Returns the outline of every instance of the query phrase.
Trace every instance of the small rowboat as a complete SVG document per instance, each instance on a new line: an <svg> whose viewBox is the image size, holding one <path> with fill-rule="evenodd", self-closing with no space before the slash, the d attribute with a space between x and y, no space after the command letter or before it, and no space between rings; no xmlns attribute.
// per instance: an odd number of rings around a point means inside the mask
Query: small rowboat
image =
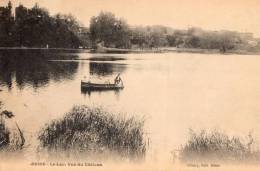
<svg viewBox="0 0 260 171"><path fill-rule="evenodd" d="M122 89L125 87L121 84L107 83L108 84L92 83L90 81L86 82L87 81L81 81L81 88L87 90L117 90Z"/></svg>
<svg viewBox="0 0 260 171"><path fill-rule="evenodd" d="M81 89L88 90L88 91L93 90L116 90L123 89L124 87L122 79L120 78L120 74L118 74L114 80L114 83L92 83L89 81L81 81Z"/></svg>

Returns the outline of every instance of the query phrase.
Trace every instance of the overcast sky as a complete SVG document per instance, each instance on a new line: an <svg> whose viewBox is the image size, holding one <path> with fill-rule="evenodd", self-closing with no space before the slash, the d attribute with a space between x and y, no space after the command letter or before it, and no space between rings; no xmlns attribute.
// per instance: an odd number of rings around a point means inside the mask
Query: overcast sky
<svg viewBox="0 0 260 171"><path fill-rule="evenodd" d="M40 6L48 9L51 14L62 13L71 13L86 26L88 26L90 18L98 14L101 10L113 12L117 17L121 17L127 20L130 25L164 25L182 29L194 26L210 30L218 30L222 29L235 30L245 32L253 32L255 36L260 37L260 0L12 0L12 1L16 7L19 3L19 2L25 6L32 7L37 2ZM0 0L0 6L7 4L8 0Z"/></svg>

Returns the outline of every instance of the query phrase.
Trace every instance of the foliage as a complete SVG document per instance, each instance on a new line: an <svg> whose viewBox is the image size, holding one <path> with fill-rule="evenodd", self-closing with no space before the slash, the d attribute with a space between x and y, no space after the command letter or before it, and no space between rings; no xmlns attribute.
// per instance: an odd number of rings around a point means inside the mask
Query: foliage
<svg viewBox="0 0 260 171"><path fill-rule="evenodd" d="M0 127L0 149L1 149L9 144L9 137L10 133L8 129L6 129L5 123L3 121L3 116L1 111L1 115L0 118L1 116ZM0 110L1 110L3 105L1 101L0 102Z"/></svg>
<svg viewBox="0 0 260 171"><path fill-rule="evenodd" d="M127 23L122 19L117 19L114 14L113 14L109 12L102 12L96 17L92 17L90 23L90 33L91 39L95 44L98 43L103 43L105 47L129 48L129 29Z"/></svg>
<svg viewBox="0 0 260 171"><path fill-rule="evenodd" d="M35 6L31 9L24 9L28 11L25 15L17 16L15 22L16 20L15 30L19 31L16 33L18 40L20 46L37 47L47 47L47 43L49 47L61 47L74 48L78 47L80 43L78 38L76 34L78 30L79 25L75 19L75 18L70 15L62 15L58 14L53 17L49 16L48 11L44 9L37 6ZM25 7L19 6L18 9L22 10Z"/></svg>
<svg viewBox="0 0 260 171"><path fill-rule="evenodd" d="M223 133L216 130L209 132L203 130L197 133L190 129L190 134L188 142L182 148L180 152L180 159L183 161L211 161L234 162L256 162L256 163L260 161L260 151L256 150L253 150L254 140L251 134L249 134L246 143L241 138L237 137L231 137Z"/></svg>
<svg viewBox="0 0 260 171"><path fill-rule="evenodd" d="M12 35L14 22L14 19L11 14L11 10L12 6L10 2L9 2L7 7L0 7L1 8L0 15L0 47L3 46L11 46L13 42L14 36Z"/></svg>
<svg viewBox="0 0 260 171"><path fill-rule="evenodd" d="M53 121L44 127L39 134L40 147L47 150L51 155L58 154L57 152L67 152L67 155L72 156L84 155L89 156L97 155L101 154L104 158L108 155L115 154L121 158L140 159L145 155L145 145L143 136L144 132L143 127L143 121L139 121L132 117L128 119L106 112L99 108L90 108L86 106L75 106L72 110L65 115L62 119Z"/></svg>
<svg viewBox="0 0 260 171"><path fill-rule="evenodd" d="M22 5L18 6L15 11L15 19L11 14L11 2L8 7L3 7L3 13L0 17L0 46L9 46L42 47L67 48L74 48L85 47L100 48L104 47L115 48L142 48L140 49L149 48L171 47L180 48L216 49L223 53L234 50L247 51L251 51L255 52L260 51L259 44L259 40L253 37L253 35L249 33L241 33L233 31L228 31L224 30L218 31L208 31L193 27L186 30L180 30L158 25L150 26L140 26L130 27L124 19L117 18L112 12L100 12L98 16L94 16L91 18L89 28L83 26L71 15L67 15L57 14L53 16L50 16L48 10L39 7L37 4L30 9L26 8Z"/></svg>
<svg viewBox="0 0 260 171"><path fill-rule="evenodd" d="M20 5L16 8L16 15L14 20L10 15L5 17L7 21L1 24L0 24L3 29L0 29L0 35L4 35L5 39L9 39L9 42L3 42L0 46L14 46L37 47L51 47L78 48L81 44L80 39L78 34L80 26L76 19L70 15L64 15L58 14L54 16L50 16L48 10L41 8L36 4L30 9Z"/></svg>
<svg viewBox="0 0 260 171"><path fill-rule="evenodd" d="M23 148L24 142L25 141L23 135L23 134L17 124L17 127L19 131L19 133L12 131L11 132L7 126L6 127L5 120L6 118L9 119L15 116L14 115L12 112L6 110L2 111L1 110L3 105L1 101L0 102L0 123L0 151L15 151L20 150Z"/></svg>
<svg viewBox="0 0 260 171"><path fill-rule="evenodd" d="M192 48L211 49L218 49L222 52L226 52L228 50L237 49L242 43L241 33L230 31L206 31L199 28L191 28L187 30L176 30L172 35L168 35L167 38L168 41L170 46L182 47L187 48Z"/></svg>
<svg viewBox="0 0 260 171"><path fill-rule="evenodd" d="M168 46L167 35L174 31L170 28L162 26L157 26L157 25L155 26L147 26L145 27L139 26L131 29L131 43L134 47L136 45L137 47L142 48L156 48L161 47Z"/></svg>

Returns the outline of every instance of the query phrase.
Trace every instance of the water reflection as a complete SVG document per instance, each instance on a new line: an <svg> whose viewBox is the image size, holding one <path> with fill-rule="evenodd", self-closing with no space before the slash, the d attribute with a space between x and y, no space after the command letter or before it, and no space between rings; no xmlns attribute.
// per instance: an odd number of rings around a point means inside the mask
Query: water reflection
<svg viewBox="0 0 260 171"><path fill-rule="evenodd" d="M81 94L85 95L83 96L88 95L90 98L91 94L96 93L101 94L103 92L112 92L117 96L119 96L120 92L121 91L123 91L121 89L117 89L113 90L109 89L111 90L91 90L83 88L81 88Z"/></svg>
<svg viewBox="0 0 260 171"><path fill-rule="evenodd" d="M26 50L0 50L0 84L7 86L11 90L14 79L18 88L21 89L27 84L35 88L43 86L49 83L50 79L55 81L59 81L62 79L73 79L74 76L78 68L78 62L65 62L49 61L52 59L63 59L67 58L69 59L76 58L76 56L64 55L60 53L51 53L47 51L33 50L28 51Z"/></svg>
<svg viewBox="0 0 260 171"><path fill-rule="evenodd" d="M110 76L115 74L124 72L126 68L126 64L110 63L100 62L96 62L90 61L89 64L89 69L90 75L105 76Z"/></svg>
<svg viewBox="0 0 260 171"><path fill-rule="evenodd" d="M119 61L126 60L124 57L114 56L94 56L88 59L91 61Z"/></svg>

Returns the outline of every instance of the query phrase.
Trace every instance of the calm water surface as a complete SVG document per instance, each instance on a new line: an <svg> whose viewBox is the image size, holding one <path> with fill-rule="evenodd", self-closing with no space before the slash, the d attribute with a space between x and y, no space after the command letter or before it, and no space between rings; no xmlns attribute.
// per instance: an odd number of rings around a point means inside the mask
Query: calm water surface
<svg viewBox="0 0 260 171"><path fill-rule="evenodd" d="M235 55L170 53L158 54L98 54L43 51L36 51L21 50L19 51L0 51L0 100L4 102L5 108L13 111L16 115L15 119L24 131L34 135L49 121L61 117L75 105L83 104L91 106L101 106L109 111L142 117L146 119L145 123L147 132L151 140L151 156L158 159L162 156L170 155L170 151L177 148L187 140L189 128L198 129L220 129L227 132L228 134L246 136L249 131L253 131L253 135L259 139L260 135L260 56ZM111 81L120 72L126 88L120 91L92 92L82 92L80 86L80 81L85 77L97 82Z"/></svg>

